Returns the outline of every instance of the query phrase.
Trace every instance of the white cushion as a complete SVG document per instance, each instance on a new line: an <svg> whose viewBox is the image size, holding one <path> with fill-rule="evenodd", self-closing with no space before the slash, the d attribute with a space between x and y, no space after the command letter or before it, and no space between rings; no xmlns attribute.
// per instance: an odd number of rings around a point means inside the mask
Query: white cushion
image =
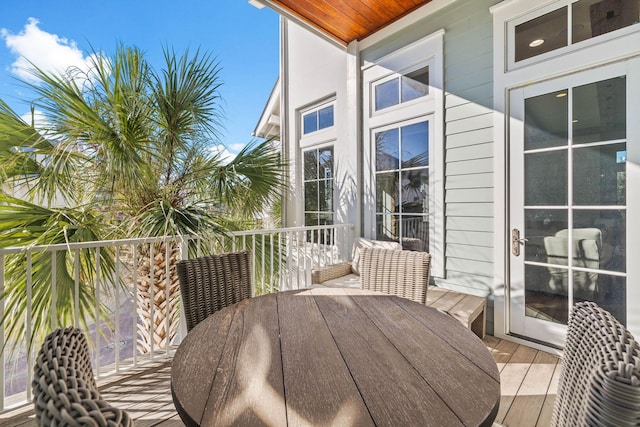
<svg viewBox="0 0 640 427"><path fill-rule="evenodd" d="M359 275L360 273L359 269L360 263L360 252L363 247L380 248L385 249L402 250L402 246L400 243L391 241L385 241L371 240L363 238L357 237L354 242L352 253L352 265L351 269L353 273Z"/></svg>
<svg viewBox="0 0 640 427"><path fill-rule="evenodd" d="M339 287L356 288L360 288L360 276L356 274L351 274L333 279L332 279L322 283L321 285L327 287Z"/></svg>

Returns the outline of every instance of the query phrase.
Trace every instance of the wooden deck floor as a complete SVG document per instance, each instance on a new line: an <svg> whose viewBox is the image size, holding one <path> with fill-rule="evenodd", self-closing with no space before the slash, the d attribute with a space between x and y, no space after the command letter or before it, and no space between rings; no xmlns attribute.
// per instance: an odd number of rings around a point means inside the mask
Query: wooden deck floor
<svg viewBox="0 0 640 427"><path fill-rule="evenodd" d="M508 341L501 340L488 335L484 341L494 356L501 374L501 397L500 408L496 421L507 427L549 427L559 371L559 360L556 356ZM127 372L120 377L99 384L103 398L115 406L127 410L134 419L137 427L161 426L166 427L183 425L175 411L172 401L170 389L170 360ZM22 427L35 425L31 408L27 407L22 409L0 415L0 426Z"/></svg>

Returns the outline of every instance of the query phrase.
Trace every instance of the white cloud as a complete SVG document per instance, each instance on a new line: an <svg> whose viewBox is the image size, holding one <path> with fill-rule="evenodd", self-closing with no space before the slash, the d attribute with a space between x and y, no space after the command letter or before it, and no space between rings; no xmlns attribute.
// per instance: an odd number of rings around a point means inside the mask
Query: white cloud
<svg viewBox="0 0 640 427"><path fill-rule="evenodd" d="M230 144L228 148L229 148L230 151L237 153L245 147L245 144L241 143L236 143L238 144Z"/></svg>
<svg viewBox="0 0 640 427"><path fill-rule="evenodd" d="M23 114L19 117L26 123L30 125L33 123L35 129L42 131L48 127L48 122L46 118L42 112L38 110L34 110L33 114L30 112Z"/></svg>
<svg viewBox="0 0 640 427"><path fill-rule="evenodd" d="M13 34L4 28L0 30L0 34L10 51L18 57L11 65L11 72L21 78L33 82L35 78L27 71L34 65L45 71L62 74L70 67L76 67L85 72L90 69L91 56L87 56L77 47L76 42L42 30L38 27L39 21L35 18L29 18L23 30L18 34Z"/></svg>
<svg viewBox="0 0 640 427"><path fill-rule="evenodd" d="M225 164L229 163L230 162L235 158L236 154L231 153L224 145L218 145L210 147L210 152L214 155L220 155L221 161Z"/></svg>

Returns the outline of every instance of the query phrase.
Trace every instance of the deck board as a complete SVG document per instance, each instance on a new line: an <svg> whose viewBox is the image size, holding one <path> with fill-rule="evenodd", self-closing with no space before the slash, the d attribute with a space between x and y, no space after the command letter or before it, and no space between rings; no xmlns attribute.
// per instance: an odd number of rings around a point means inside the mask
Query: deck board
<svg viewBox="0 0 640 427"><path fill-rule="evenodd" d="M550 422L557 387L560 365L556 356L492 336L486 336L484 343L492 353L498 365L501 377L501 405L496 421L507 427L522 427L526 426L547 427ZM123 372L117 380L99 381L99 387L104 398L114 405L129 412L134 419L137 427L175 427L183 425L176 412L171 398L170 385L170 360ZM34 425L33 412L29 406L0 415L0 426L25 427Z"/></svg>

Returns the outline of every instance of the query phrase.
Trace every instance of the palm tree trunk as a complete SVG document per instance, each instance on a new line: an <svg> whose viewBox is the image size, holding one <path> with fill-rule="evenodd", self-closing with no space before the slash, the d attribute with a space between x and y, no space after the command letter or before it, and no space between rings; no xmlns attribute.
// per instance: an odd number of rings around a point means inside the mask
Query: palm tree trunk
<svg viewBox="0 0 640 427"><path fill-rule="evenodd" d="M177 244L172 244L169 249L169 280L167 280L166 257L166 248L164 243L153 245L153 262L151 262L149 251L142 254L138 268L137 291L137 302L138 326L137 345L139 353L147 355L152 349L157 350L166 348L168 341L171 346L176 336L178 329L179 303L180 299L178 278L175 265L180 259L180 252ZM167 329L167 315L169 319L169 326Z"/></svg>

